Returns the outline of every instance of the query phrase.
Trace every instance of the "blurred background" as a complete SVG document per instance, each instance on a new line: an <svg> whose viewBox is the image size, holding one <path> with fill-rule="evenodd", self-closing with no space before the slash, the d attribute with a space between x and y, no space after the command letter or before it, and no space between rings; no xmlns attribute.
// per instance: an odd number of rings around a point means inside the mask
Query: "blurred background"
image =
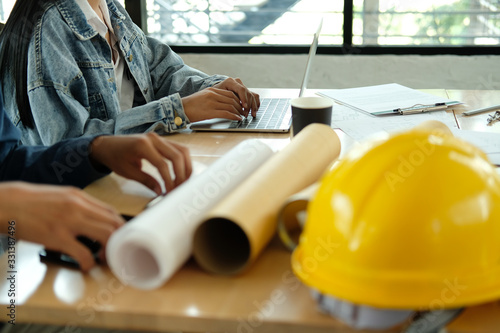
<svg viewBox="0 0 500 333"><path fill-rule="evenodd" d="M324 20L318 53L310 79L310 88L341 88L391 82L396 82L417 88L480 89L500 89L500 0L427 0L411 1L389 0L122 0L135 22L149 35L168 43L188 64L212 74L217 73L241 77L248 86L296 88L300 85L308 49L320 18ZM0 0L0 20L6 21L14 0Z"/></svg>

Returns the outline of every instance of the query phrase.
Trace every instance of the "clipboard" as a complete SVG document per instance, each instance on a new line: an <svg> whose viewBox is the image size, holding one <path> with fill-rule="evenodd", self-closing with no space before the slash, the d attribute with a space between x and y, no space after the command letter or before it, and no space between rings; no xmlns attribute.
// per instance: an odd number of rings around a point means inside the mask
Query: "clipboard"
<svg viewBox="0 0 500 333"><path fill-rule="evenodd" d="M461 102L451 100L407 87L396 83L344 89L321 90L318 94L331 98L338 103L375 116L386 115L406 115L427 112L446 110L449 106L461 104Z"/></svg>
<svg viewBox="0 0 500 333"><path fill-rule="evenodd" d="M426 112L445 110L447 109L448 105L444 102L438 102L440 103L428 104L430 105L417 104L407 108L400 108L392 110L394 114L395 113L398 113L402 115L419 113ZM388 114L388 112L383 112L385 113L380 113L383 114Z"/></svg>

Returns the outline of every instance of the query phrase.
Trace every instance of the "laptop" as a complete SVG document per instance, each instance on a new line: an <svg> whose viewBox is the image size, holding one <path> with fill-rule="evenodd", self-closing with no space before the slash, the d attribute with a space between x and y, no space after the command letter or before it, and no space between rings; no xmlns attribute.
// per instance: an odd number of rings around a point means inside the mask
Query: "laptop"
<svg viewBox="0 0 500 333"><path fill-rule="evenodd" d="M192 123L190 129L196 131L222 131L245 132L289 132L291 125L291 108L290 104L291 98L274 98L261 98L261 104L255 118L251 116L240 121L234 121L218 118ZM314 36L310 49L299 95L300 98L305 92L312 62L317 50L319 36L322 26L322 21L321 19L317 31Z"/></svg>

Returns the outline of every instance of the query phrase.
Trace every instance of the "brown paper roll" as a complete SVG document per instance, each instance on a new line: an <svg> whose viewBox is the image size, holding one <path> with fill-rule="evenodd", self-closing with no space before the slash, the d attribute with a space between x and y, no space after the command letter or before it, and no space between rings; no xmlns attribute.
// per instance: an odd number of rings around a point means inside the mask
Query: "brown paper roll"
<svg viewBox="0 0 500 333"><path fill-rule="evenodd" d="M276 232L277 216L284 203L291 195L300 191L317 181L333 161L339 157L341 145L340 141L334 130L327 125L314 123L304 128L284 149L273 156L221 202L210 211L195 232L193 247L193 255L202 268L208 271L219 274L234 274L242 271L252 263Z"/></svg>
<svg viewBox="0 0 500 333"><path fill-rule="evenodd" d="M278 233L282 242L289 250L293 251L298 243L299 237L302 231L304 222L300 220L299 215L306 213L308 203L316 192L319 186L319 181L298 192L287 199L279 211L277 219L278 219Z"/></svg>

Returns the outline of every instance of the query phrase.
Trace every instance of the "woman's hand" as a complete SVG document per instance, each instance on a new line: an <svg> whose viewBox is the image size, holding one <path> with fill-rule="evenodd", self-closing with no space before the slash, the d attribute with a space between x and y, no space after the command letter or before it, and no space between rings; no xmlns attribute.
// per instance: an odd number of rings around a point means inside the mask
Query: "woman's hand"
<svg viewBox="0 0 500 333"><path fill-rule="evenodd" d="M259 95L251 92L245 87L240 79L229 78L211 87L205 89L186 97L182 98L183 105L185 114L189 119L192 122L215 118L222 118L239 121L243 118L241 116L247 117L250 111L254 118L260 105Z"/></svg>
<svg viewBox="0 0 500 333"><path fill-rule="evenodd" d="M110 206L99 201L77 188L60 186L38 185L20 182L6 182L0 184L0 232L6 234L8 230L8 221L15 220L15 238L38 243L43 245L48 249L64 253L74 258L79 263L82 270L87 271L95 265L94 259L89 249L75 238L80 235L97 240L104 247L113 231L120 227L124 222L117 212Z"/></svg>
<svg viewBox="0 0 500 333"><path fill-rule="evenodd" d="M242 82L239 78L233 79L234 78L229 78L213 86L215 88L223 89L229 91L233 92L238 98L240 103L243 108L242 113L246 118L250 112L253 117L255 117L260 105L260 100L259 95L248 90L248 89Z"/></svg>
<svg viewBox="0 0 500 333"><path fill-rule="evenodd" d="M141 182L159 195L162 194L161 186L156 179L141 170L142 166L142 158L148 161L157 168L165 184L166 191L169 191L182 183L190 177L192 170L192 166L189 151L185 146L167 140L154 133L145 134L120 136L101 136L96 138L92 143L90 149L91 153L90 157L93 162L102 164L121 176ZM173 179L167 162L165 158L172 162L175 178Z"/></svg>

